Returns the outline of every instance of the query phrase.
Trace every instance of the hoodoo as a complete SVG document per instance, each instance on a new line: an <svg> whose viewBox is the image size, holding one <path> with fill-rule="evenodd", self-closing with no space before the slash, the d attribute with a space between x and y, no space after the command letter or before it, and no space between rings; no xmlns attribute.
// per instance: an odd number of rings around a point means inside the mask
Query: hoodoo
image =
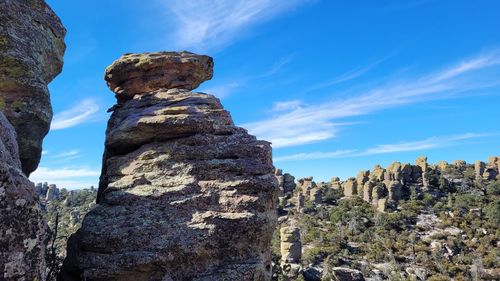
<svg viewBox="0 0 500 281"><path fill-rule="evenodd" d="M160 52L124 55L106 69L106 81L116 95L118 103L111 109L113 113L108 123L97 207L87 214L80 229L68 241L68 254L59 279L66 280L271 280L270 240L276 226L277 182L275 177L270 144L248 134L246 130L235 126L229 113L215 96L190 91L212 76L213 63L212 58L187 52Z"/></svg>

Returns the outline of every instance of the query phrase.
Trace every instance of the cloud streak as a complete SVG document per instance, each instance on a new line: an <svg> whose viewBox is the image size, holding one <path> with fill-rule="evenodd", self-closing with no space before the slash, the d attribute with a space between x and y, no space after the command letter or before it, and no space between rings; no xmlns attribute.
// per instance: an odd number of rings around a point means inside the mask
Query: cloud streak
<svg viewBox="0 0 500 281"><path fill-rule="evenodd" d="M286 161L314 160L321 159L329 159L368 156L373 155L414 151L421 151L452 146L461 144L465 140L485 137L491 134L486 134L464 133L466 134L447 136L437 136L428 138L423 140L402 142L391 144L384 144L363 150L356 149L344 150L339 150L331 152L323 152L301 153L276 157L273 159L275 162Z"/></svg>
<svg viewBox="0 0 500 281"><path fill-rule="evenodd" d="M61 188L68 188L72 189L79 188L87 188L91 185L96 186L98 182L98 178L100 174L100 171L96 169L78 168L74 169L70 168L56 168L40 167L30 175L30 180L34 182L47 182L55 184Z"/></svg>
<svg viewBox="0 0 500 281"><path fill-rule="evenodd" d="M294 108L288 111L276 113L268 118L262 120L241 125L258 137L272 142L274 148L302 145L331 139L337 135L339 128L339 119L369 114L384 109L427 101L454 98L479 90L490 88L500 84L497 78L500 71L500 51L477 56L469 60L465 60L447 68L407 79L394 80L376 88L352 89L344 93L345 98L337 98L321 104L311 104Z"/></svg>
<svg viewBox="0 0 500 281"><path fill-rule="evenodd" d="M266 21L308 1L306 0L293 0L285 1L263 0L219 0L215 1L209 0L194 0L190 1L176 0L166 1L165 8L168 10L169 14L174 16L177 30L175 38L180 46L186 48L192 48L209 49L226 45L236 38L242 35L243 31L254 25Z"/></svg>
<svg viewBox="0 0 500 281"><path fill-rule="evenodd" d="M94 100L88 99L82 101L74 107L62 112L55 115L52 121L51 126L51 130L60 130L73 127L92 120L95 118L95 113L99 110L99 106Z"/></svg>

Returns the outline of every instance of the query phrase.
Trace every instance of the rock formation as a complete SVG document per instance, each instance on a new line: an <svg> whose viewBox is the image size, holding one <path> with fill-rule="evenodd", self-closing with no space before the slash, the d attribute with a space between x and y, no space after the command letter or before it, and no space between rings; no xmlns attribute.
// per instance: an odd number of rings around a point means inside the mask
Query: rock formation
<svg viewBox="0 0 500 281"><path fill-rule="evenodd" d="M118 104L113 107L106 134L105 151L96 207L86 215L81 228L68 240L68 254L60 276L61 280L271 280L270 241L276 225L277 182L272 161L270 144L249 135L245 129L235 127L229 113L224 110L219 100L211 95L189 91L212 76L212 58L185 52L161 52L124 55L106 70L106 81L117 96Z"/></svg>
<svg viewBox="0 0 500 281"><path fill-rule="evenodd" d="M52 113L47 85L61 70L63 53L65 49L64 40L65 31L58 18L43 0L2 0L0 4L0 242L0 280L45 280L45 255L46 225L42 218L37 190L27 177L38 165L40 159L42 141L49 129Z"/></svg>
<svg viewBox="0 0 500 281"><path fill-rule="evenodd" d="M283 224L280 229L280 244L281 262L281 266L285 280L296 280L299 274L301 268L300 261L301 263L302 248L300 236L300 229L297 222L292 219Z"/></svg>
<svg viewBox="0 0 500 281"><path fill-rule="evenodd" d="M52 116L52 111L47 84L61 72L63 61L63 55L65 50L64 37L66 32L59 19L43 0L2 0L0 5L0 109L16 130L22 169L27 176L37 168L41 155L43 137L48 133Z"/></svg>
<svg viewBox="0 0 500 281"><path fill-rule="evenodd" d="M331 182L331 187L334 189L341 189L341 182L339 177L332 177Z"/></svg>
<svg viewBox="0 0 500 281"><path fill-rule="evenodd" d="M358 194L358 183L356 179L354 178L350 178L342 184L342 186L345 198L346 197L350 197Z"/></svg>
<svg viewBox="0 0 500 281"><path fill-rule="evenodd" d="M0 239L0 280L43 280L43 272L45 268L45 248L44 244L46 227L38 203L38 197L33 183L22 173L15 131L4 115L0 111Z"/></svg>

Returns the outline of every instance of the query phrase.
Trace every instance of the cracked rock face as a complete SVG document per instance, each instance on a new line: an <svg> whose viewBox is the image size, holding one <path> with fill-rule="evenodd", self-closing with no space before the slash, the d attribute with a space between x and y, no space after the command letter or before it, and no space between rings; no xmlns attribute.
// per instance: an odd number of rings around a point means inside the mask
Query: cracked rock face
<svg viewBox="0 0 500 281"><path fill-rule="evenodd" d="M64 37L66 32L59 19L43 0L1 0L0 5L0 109L14 127L17 133L17 141L19 145L19 155L24 173L28 175L36 169L40 159L42 147L42 140L49 130L52 114L49 92L47 86L61 71L63 62L63 55L65 50Z"/></svg>
<svg viewBox="0 0 500 281"><path fill-rule="evenodd" d="M38 202L38 196L35 191L34 186L22 172L19 157L15 131L4 115L0 111L0 280L44 280L42 276L45 269L45 248L44 244L46 227L42 217Z"/></svg>
<svg viewBox="0 0 500 281"><path fill-rule="evenodd" d="M212 66L207 69L205 64L189 63L190 70L184 73L182 57L187 53L158 53L157 61L175 61L153 67L155 73L176 73L184 77L165 76L162 82L141 66L134 68L127 62L132 58L148 60L152 54L124 56L112 65L114 73L128 73L143 85L132 92L139 92L131 98L119 100L108 123L97 207L87 214L80 229L68 241L68 256L64 263L61 280L271 280L270 241L276 225L277 181L274 175L270 143L256 139L244 129L234 126L231 116L215 96L189 91L211 76ZM189 61L212 61L208 57L189 54ZM184 79L190 73L205 73L205 78ZM168 81L192 81L179 89ZM120 92L123 87L117 88L110 84L111 88ZM127 86L127 79L123 76L122 83Z"/></svg>

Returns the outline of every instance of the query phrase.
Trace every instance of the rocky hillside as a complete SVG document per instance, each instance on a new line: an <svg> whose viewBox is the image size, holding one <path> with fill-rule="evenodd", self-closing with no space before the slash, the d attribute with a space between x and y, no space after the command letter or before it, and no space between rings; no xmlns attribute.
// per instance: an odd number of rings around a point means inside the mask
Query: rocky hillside
<svg viewBox="0 0 500 281"><path fill-rule="evenodd" d="M56 257L48 256L47 259L58 263L51 265L58 269L62 263L62 259L66 256L66 242L70 235L74 233L81 225L82 220L85 215L95 204L97 194L97 190L92 186L87 189L71 190L69 191L64 188L60 189L54 184L49 184L47 182L36 184L36 190L39 196L40 206L43 216L47 222L49 227L49 255L54 253Z"/></svg>
<svg viewBox="0 0 500 281"><path fill-rule="evenodd" d="M295 187L291 176L277 171L277 176L281 184L281 193L279 210L281 229L275 233L273 245L275 269L274 280L500 280L500 194L499 157L491 157L487 163L479 161L471 165L463 161L455 161L451 164L440 162L435 165L429 165L424 157L420 157L413 165L396 162L385 168L377 165L370 171L362 171L355 177L342 181L335 177L329 183L315 183L311 177L298 180Z"/></svg>

